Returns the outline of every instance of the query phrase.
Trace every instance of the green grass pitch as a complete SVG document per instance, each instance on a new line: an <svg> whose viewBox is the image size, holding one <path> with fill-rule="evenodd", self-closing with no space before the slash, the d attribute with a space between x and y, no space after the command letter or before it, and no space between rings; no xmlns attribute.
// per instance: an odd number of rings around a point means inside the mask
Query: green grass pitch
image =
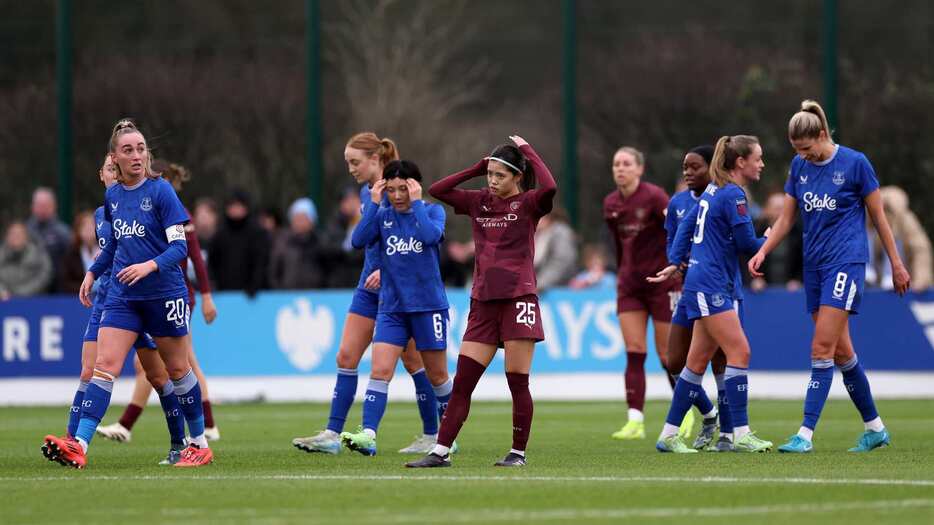
<svg viewBox="0 0 934 525"><path fill-rule="evenodd" d="M414 403L392 402L381 428L378 457L368 458L345 450L339 456L311 455L292 448L290 439L317 431L326 421L328 406L317 404L220 405L214 410L223 436L215 445L216 463L202 469L184 470L156 466L167 450L164 424L158 408L150 405L134 430L132 443L118 444L97 438L92 444L88 468L80 472L47 462L38 450L45 432L62 432L67 408L0 408L0 522L7 524L32 523L270 523L446 523L707 523L934 524L934 402L928 400L881 401L878 407L893 437L893 446L862 455L846 453L863 428L849 400L828 402L816 436L814 453L804 456L727 454L663 455L653 449L668 403L648 403L646 441L619 443L608 436L621 425L625 407L620 403L537 403L526 469L506 470L491 465L509 450L511 427L509 403L475 403L459 440L461 447L453 468L415 471L402 468L405 458L396 452L421 430ZM752 428L778 445L798 428L801 402L752 401ZM355 427L360 417L358 401L349 417ZM113 422L122 407L112 407L105 422Z"/></svg>

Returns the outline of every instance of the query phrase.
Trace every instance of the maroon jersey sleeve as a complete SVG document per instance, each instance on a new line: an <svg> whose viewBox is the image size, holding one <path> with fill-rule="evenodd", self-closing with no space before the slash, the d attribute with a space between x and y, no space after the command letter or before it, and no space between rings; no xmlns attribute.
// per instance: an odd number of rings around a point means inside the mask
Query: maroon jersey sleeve
<svg viewBox="0 0 934 525"><path fill-rule="evenodd" d="M482 175L486 172L487 160L483 159L471 167L446 177L436 182L429 187L429 194L440 201L452 206L456 214L470 215L471 205L476 199L479 192L475 191L459 189L455 187L468 180Z"/></svg>
<svg viewBox="0 0 934 525"><path fill-rule="evenodd" d="M532 191L531 197L535 210L539 217L546 215L552 210L553 200L557 190L555 179L547 166L534 149L530 145L526 144L519 147L523 153L531 164L535 174L536 180L536 189Z"/></svg>
<svg viewBox="0 0 934 525"><path fill-rule="evenodd" d="M200 243L193 224L189 223L185 229L186 240L188 247L188 254L193 264L199 287L199 292L203 295L211 292L210 284L205 262L202 255Z"/></svg>
<svg viewBox="0 0 934 525"><path fill-rule="evenodd" d="M670 198L665 190L656 186L655 198L655 202L653 212L664 223L666 212Z"/></svg>

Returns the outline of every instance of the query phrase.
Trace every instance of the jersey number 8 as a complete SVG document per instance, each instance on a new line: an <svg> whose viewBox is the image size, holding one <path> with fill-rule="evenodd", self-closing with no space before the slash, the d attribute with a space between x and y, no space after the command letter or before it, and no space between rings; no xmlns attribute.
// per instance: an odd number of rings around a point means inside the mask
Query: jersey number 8
<svg viewBox="0 0 934 525"><path fill-rule="evenodd" d="M696 228L693 237L693 241L696 245L702 243L704 236L704 231L706 216L709 210L709 202L702 200L697 204L700 208L696 224Z"/></svg>

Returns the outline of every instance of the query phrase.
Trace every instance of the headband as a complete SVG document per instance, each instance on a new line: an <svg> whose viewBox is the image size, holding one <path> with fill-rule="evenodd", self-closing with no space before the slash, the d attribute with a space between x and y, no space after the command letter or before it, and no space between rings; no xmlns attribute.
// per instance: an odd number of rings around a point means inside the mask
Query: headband
<svg viewBox="0 0 934 525"><path fill-rule="evenodd" d="M501 158L493 156L490 156L485 159L490 160L494 160L503 164L511 168L515 171L519 173L523 173L523 170L517 167L511 163Z"/></svg>

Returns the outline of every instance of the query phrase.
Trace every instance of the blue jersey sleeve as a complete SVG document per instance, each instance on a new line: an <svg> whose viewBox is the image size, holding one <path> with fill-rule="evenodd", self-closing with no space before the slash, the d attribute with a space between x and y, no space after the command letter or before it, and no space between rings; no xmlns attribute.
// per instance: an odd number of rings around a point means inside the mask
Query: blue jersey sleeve
<svg viewBox="0 0 934 525"><path fill-rule="evenodd" d="M361 220L355 227L352 233L351 240L352 246L357 249L362 249L379 239L378 221L377 217L379 210L379 206L370 200L365 203L363 213Z"/></svg>
<svg viewBox="0 0 934 525"><path fill-rule="evenodd" d="M187 212L171 186L161 179L157 194L156 211L161 225L167 237L168 247L164 252L153 259L160 269L178 265L187 257L187 244L183 225L189 221Z"/></svg>
<svg viewBox="0 0 934 525"><path fill-rule="evenodd" d="M673 241L668 251L669 264L678 265L685 262L690 252L691 244L693 240L693 234L697 219L699 210L699 204L695 204L688 212L683 220L679 224Z"/></svg>
<svg viewBox="0 0 934 525"><path fill-rule="evenodd" d="M666 233L666 249L670 249L673 243L675 235L676 234L678 225L676 221L676 204L673 198L669 202L666 211L664 226Z"/></svg>
<svg viewBox="0 0 934 525"><path fill-rule="evenodd" d="M112 228L108 228L109 238L105 239L102 249L95 261L88 270L97 278L111 268L113 264L114 255L116 250L116 242L114 236L114 232ZM109 196L111 192L108 190L105 194L105 200L103 208L103 217L106 222L111 223L112 221L111 208Z"/></svg>
<svg viewBox="0 0 934 525"><path fill-rule="evenodd" d="M412 209L416 219L416 235L418 239L429 246L438 244L442 241L445 225L445 214L442 206L432 206L428 207L424 201L420 199L412 202Z"/></svg>
<svg viewBox="0 0 934 525"><path fill-rule="evenodd" d="M764 242L764 238L756 238L755 231L752 222L743 222L734 225L732 229L735 242L738 250L743 253L752 254L758 252Z"/></svg>
<svg viewBox="0 0 934 525"><path fill-rule="evenodd" d="M864 198L879 188L879 183L873 167L865 155L859 154L855 164L855 169L860 185L860 196Z"/></svg>
<svg viewBox="0 0 934 525"><path fill-rule="evenodd" d="M723 189L728 191L721 201L724 210L725 216L728 217L731 227L753 222L748 212L748 205L745 192L737 186L730 186Z"/></svg>

